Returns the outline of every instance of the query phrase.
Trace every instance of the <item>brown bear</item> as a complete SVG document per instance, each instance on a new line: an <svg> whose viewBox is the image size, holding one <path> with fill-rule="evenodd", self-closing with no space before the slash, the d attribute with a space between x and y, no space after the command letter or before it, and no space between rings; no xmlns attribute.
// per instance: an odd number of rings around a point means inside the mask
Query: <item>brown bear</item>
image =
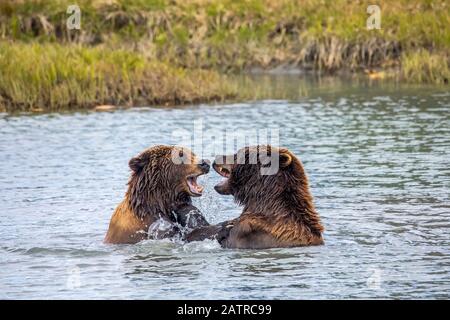
<svg viewBox="0 0 450 320"><path fill-rule="evenodd" d="M204 188L197 183L197 177L209 172L210 165L207 160L198 161L195 155L187 148L173 146L157 145L144 151L129 161L129 166L132 172L128 184L128 189L124 199L117 207L111 219L108 231L105 238L105 243L135 243L148 238L159 239L181 235L183 228L191 228L209 225L198 209L192 205L191 197L200 197Z"/></svg>
<svg viewBox="0 0 450 320"><path fill-rule="evenodd" d="M215 187L217 192L224 195L233 195L236 202L244 207L241 215L236 219L214 226L207 226L196 229L187 235L186 239L190 241L201 240L205 238L217 238L223 247L232 248L263 248L320 245L324 243L322 233L324 229L313 204L313 199L309 189L307 177L301 162L288 149L260 145L241 149L236 154L227 156L218 156L212 167L225 179Z"/></svg>

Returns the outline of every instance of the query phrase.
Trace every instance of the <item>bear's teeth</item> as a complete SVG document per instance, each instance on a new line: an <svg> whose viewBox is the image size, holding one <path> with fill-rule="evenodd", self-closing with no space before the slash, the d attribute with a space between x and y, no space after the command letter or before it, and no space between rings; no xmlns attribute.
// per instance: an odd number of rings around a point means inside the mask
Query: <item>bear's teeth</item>
<svg viewBox="0 0 450 320"><path fill-rule="evenodd" d="M225 177L228 178L230 174L229 170L223 167L220 167L220 174Z"/></svg>
<svg viewBox="0 0 450 320"><path fill-rule="evenodd" d="M198 185L196 179L198 177L189 177L188 180L187 180L190 191L195 194L201 194L204 188L202 186Z"/></svg>

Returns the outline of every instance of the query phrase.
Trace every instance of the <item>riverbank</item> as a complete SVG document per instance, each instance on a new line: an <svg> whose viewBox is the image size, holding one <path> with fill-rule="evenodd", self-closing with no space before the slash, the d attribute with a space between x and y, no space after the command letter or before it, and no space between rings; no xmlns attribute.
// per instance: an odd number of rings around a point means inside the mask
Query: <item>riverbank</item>
<svg viewBox="0 0 450 320"><path fill-rule="evenodd" d="M0 43L0 111L52 111L64 109L92 108L98 105L132 106L141 105L174 105L231 99L237 97L237 89L227 78L214 71L182 68L158 61L152 61L138 53L120 49L112 50L99 47L89 48L77 45L41 44L10 44Z"/></svg>
<svg viewBox="0 0 450 320"><path fill-rule="evenodd" d="M240 94L236 86L223 75L254 71L289 70L327 74L360 73L374 79L390 78L398 81L416 83L448 84L450 76L450 7L446 1L380 1L381 15L381 30L367 30L366 25L368 1L353 1L285 0L281 1L255 0L241 1L223 0L215 1L115 0L77 1L81 11L81 29L67 30L67 7L73 3L69 0L47 1L7 1L0 3L0 60L11 59L0 63L0 110L42 108L58 109L75 105L88 108L96 104L171 103L175 104L236 98ZM71 57L65 61L55 56L60 54ZM47 55L47 51L54 55L51 59L35 55ZM33 86L29 94L27 86L31 78ZM21 65L18 72L14 72L12 66ZM44 67L26 69L43 63ZM164 82L162 86L155 83L155 79ZM67 70L58 72L60 65ZM98 68L96 58L102 66ZM23 49L29 53L20 54ZM20 59L28 59L23 64Z"/></svg>

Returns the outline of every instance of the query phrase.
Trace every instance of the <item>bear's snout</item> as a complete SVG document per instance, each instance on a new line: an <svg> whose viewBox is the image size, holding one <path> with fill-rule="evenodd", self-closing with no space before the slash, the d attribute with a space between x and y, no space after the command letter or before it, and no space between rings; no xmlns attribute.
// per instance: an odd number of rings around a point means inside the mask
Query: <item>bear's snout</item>
<svg viewBox="0 0 450 320"><path fill-rule="evenodd" d="M204 173L208 173L210 169L210 161L206 159L202 159L199 165L199 166L202 170Z"/></svg>

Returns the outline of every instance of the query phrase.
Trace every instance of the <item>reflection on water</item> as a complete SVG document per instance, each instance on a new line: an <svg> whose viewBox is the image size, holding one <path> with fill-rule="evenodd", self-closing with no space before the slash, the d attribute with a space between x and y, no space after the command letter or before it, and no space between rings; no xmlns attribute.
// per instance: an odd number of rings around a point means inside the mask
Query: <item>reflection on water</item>
<svg viewBox="0 0 450 320"><path fill-rule="evenodd" d="M0 244L0 298L319 298L449 298L450 284L450 115L450 94L446 88L329 80L300 81L294 77L262 78L258 89L267 93L269 100L237 104L172 108L144 108L105 113L78 113L35 115L1 115L0 120ZM326 246L317 247L262 250L223 250L213 241L185 244L167 241L148 241L135 245L108 246L101 244L112 212L124 195L128 174L127 160L148 146L159 143L177 143L171 133L177 128L192 129L193 121L202 118L205 129L231 130L279 127L281 143L301 157L308 172L317 207L326 228ZM212 223L239 215L240 210L230 198L216 194L212 187L220 179L216 173L202 177L207 193L195 202ZM206 144L214 142L204 137Z"/></svg>

